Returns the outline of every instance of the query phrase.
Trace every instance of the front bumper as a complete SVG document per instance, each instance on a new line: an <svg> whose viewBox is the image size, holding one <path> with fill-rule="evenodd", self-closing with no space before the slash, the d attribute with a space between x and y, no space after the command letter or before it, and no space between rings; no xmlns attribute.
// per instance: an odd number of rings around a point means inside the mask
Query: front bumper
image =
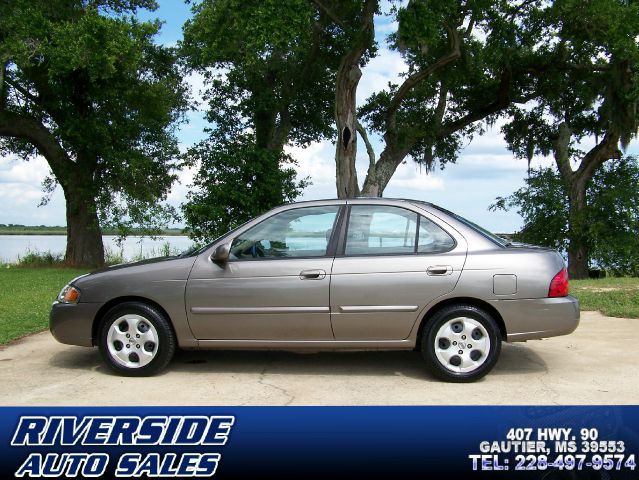
<svg viewBox="0 0 639 480"><path fill-rule="evenodd" d="M500 314L504 321L507 333L507 341L514 342L570 334L578 327L580 315L579 302L575 297L567 296L567 297L532 299L494 300L490 302Z"/></svg>
<svg viewBox="0 0 639 480"><path fill-rule="evenodd" d="M101 305L97 303L88 303L66 304L55 301L52 305L49 320L49 327L53 336L58 342L66 344L82 346L93 346L92 331L93 321Z"/></svg>

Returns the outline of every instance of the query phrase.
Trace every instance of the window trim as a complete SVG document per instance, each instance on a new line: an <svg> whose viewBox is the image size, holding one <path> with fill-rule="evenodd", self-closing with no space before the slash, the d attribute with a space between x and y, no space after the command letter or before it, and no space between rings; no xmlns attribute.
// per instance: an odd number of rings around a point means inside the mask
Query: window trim
<svg viewBox="0 0 639 480"><path fill-rule="evenodd" d="M437 210L451 217L456 221L460 223L465 227L471 229L473 232L478 234L492 243L504 249L508 247L510 242L472 221L440 206L423 202L428 206Z"/></svg>
<svg viewBox="0 0 639 480"><path fill-rule="evenodd" d="M422 213L402 206L371 203L358 203L346 205L343 224L341 229L338 247L335 256L337 258L378 257L416 256L437 255L448 253L456 249L458 245L456 238L452 235L443 227ZM402 252L394 253L372 253L350 254L345 254L346 242L348 235L348 229L350 222L351 210L353 206L377 207L381 206L402 209L417 215L416 229L414 249L412 253L406 253ZM418 252L419 230L421 220L421 216L430 221L445 232L451 239L453 243L450 249L435 252Z"/></svg>
<svg viewBox="0 0 639 480"><path fill-rule="evenodd" d="M330 238L327 246L326 255L328 257L335 258L338 248L347 208L347 205L338 205L339 209L335 218ZM314 258L319 258L317 257L311 257Z"/></svg>
<svg viewBox="0 0 639 480"><path fill-rule="evenodd" d="M421 223L421 219L422 215L418 213L417 214L416 229L414 245L414 254L417 254L418 252L419 236L419 232Z"/></svg>
<svg viewBox="0 0 639 480"><path fill-rule="evenodd" d="M458 243L455 237L446 229L436 222L429 218L425 215L421 213L418 213L418 217L419 221L417 229L416 254L421 255L435 255L443 253L448 253L458 247ZM451 248L444 250L436 252L419 252L419 230L421 222L422 217L426 219L431 222L443 231L453 242Z"/></svg>
<svg viewBox="0 0 639 480"><path fill-rule="evenodd" d="M343 219L342 213L346 205L334 204L326 205L302 206L304 207L286 209L269 216L261 221L242 231L241 235L278 215L288 212L306 209L317 208L338 207L333 224L331 236L328 242L325 255L309 256L285 257L259 257L229 259L226 263L235 263L251 261L295 260L306 259L316 259L335 258L335 253L331 250L336 234L336 230L340 229L340 223ZM231 244L238 236L228 239ZM337 246L335 245L334 251Z"/></svg>

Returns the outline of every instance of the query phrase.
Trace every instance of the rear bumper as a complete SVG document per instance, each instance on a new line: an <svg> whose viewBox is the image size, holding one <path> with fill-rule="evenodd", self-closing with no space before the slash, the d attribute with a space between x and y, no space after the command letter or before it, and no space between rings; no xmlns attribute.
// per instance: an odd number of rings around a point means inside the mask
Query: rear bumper
<svg viewBox="0 0 639 480"><path fill-rule="evenodd" d="M82 346L93 346L92 335L92 330L93 320L99 309L102 304L96 303L88 303L66 304L60 303L56 301L52 304L49 320L49 327L53 336L58 342L66 344Z"/></svg>
<svg viewBox="0 0 639 480"><path fill-rule="evenodd" d="M578 300L570 295L566 297L534 299L508 300L495 300L490 302L502 316L506 327L507 335L507 341L514 342L569 334L573 332L579 324L580 312Z"/></svg>

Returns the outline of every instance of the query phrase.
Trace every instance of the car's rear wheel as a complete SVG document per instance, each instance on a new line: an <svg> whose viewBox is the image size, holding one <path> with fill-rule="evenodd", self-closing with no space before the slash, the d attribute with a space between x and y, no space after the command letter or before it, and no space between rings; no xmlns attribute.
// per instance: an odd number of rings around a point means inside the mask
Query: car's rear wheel
<svg viewBox="0 0 639 480"><path fill-rule="evenodd" d="M493 317L485 311L472 305L452 305L435 312L424 327L421 346L422 354L429 370L438 378L451 382L471 382L477 380L487 374L494 366L499 356L501 348L501 336L499 328Z"/></svg>
<svg viewBox="0 0 639 480"><path fill-rule="evenodd" d="M127 302L118 305L107 312L101 323L98 335L98 343L100 351L108 366L117 373L128 376L146 376L154 374L165 368L170 361L176 349L176 339L168 319L157 309L147 304L136 302Z"/></svg>

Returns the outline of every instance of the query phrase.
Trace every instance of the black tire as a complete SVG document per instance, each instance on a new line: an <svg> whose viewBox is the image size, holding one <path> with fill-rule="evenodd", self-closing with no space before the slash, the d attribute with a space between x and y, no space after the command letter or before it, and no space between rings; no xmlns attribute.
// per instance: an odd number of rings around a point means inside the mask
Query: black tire
<svg viewBox="0 0 639 480"><path fill-rule="evenodd" d="M421 349L422 355L430 372L438 378L449 382L464 383L476 381L491 371L498 359L501 349L501 335L498 325L491 315L485 311L473 305L460 304L445 307L433 314L427 321L424 327L421 343ZM438 331L447 324L459 328L458 324L451 320L464 318L470 320L461 321L461 326L468 327L474 323L480 324L483 328L477 327L477 333L472 329L472 334L478 337L476 342L488 346L477 353L473 354L472 345L473 340L468 335L464 335L463 341L461 335L467 333L467 327L459 333L459 340L463 347L452 346L449 337L437 338ZM440 352L449 348L461 348L462 355L453 354L449 364L444 364L436 352L436 344ZM475 369L468 371L459 371L466 362L470 362L471 355L480 356L477 362L483 362L477 367L467 366ZM461 361L459 368L453 364ZM489 350L487 354L481 355L485 350ZM459 360L452 358L456 356ZM453 335L457 335L453 330Z"/></svg>
<svg viewBox="0 0 639 480"><path fill-rule="evenodd" d="M114 307L105 314L100 324L98 332L98 344L101 355L107 364L114 372L124 376L150 376L164 369L173 357L177 346L176 338L168 318L155 307L139 302L125 302ZM140 323L147 322L151 324L157 334L157 339L154 348L151 341L146 345L137 344L140 352L149 349L152 353L152 359L143 366L133 366L124 365L110 352L109 335L110 329L116 321L126 315L134 315L144 318ZM136 341L131 339L131 353L138 356L133 358L140 358L136 351ZM143 324L142 326L149 330L149 327ZM129 335L137 335L133 332ZM119 346L122 350L125 346Z"/></svg>

